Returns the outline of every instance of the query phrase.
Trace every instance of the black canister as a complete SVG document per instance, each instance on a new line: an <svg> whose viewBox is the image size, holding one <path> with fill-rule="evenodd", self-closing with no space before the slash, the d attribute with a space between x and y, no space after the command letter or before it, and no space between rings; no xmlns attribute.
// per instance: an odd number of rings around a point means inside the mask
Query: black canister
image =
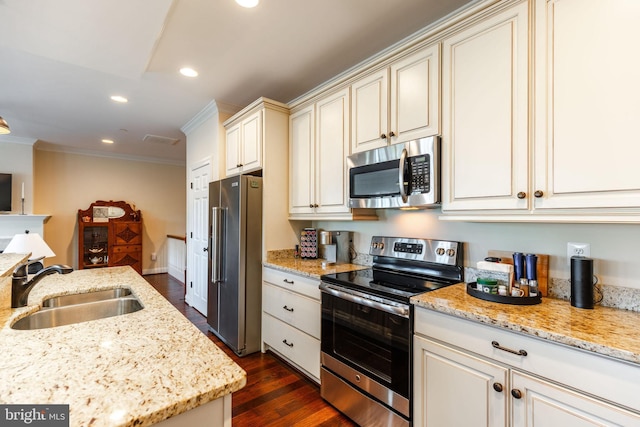
<svg viewBox="0 0 640 427"><path fill-rule="evenodd" d="M593 259L585 257L575 256L571 256L571 290L570 301L572 306L585 309L594 309L594 292Z"/></svg>

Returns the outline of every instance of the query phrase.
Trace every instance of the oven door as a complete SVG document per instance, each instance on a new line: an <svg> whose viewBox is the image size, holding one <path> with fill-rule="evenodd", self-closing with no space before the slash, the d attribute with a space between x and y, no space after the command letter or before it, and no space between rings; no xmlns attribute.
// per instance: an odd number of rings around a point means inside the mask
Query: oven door
<svg viewBox="0 0 640 427"><path fill-rule="evenodd" d="M378 396L371 390L364 390L401 412L408 411L411 371L411 346L412 326L410 305L393 302L384 302L367 299L365 295L343 291L322 283L322 295L321 346L324 360L331 361L322 365L335 372L341 369L332 368L331 363L337 362L362 374L392 393L386 392L384 396ZM389 395L397 395L395 400L404 401L400 409L392 402L388 402ZM361 389L360 384L352 384Z"/></svg>

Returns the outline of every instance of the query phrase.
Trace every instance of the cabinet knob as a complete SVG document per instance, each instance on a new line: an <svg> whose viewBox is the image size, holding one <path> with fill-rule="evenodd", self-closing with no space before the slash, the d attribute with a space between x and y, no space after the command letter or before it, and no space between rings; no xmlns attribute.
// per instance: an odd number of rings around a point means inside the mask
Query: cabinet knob
<svg viewBox="0 0 640 427"><path fill-rule="evenodd" d="M542 191L538 190L537 189L534 193L534 197L539 198L541 198L542 197L544 193Z"/></svg>
<svg viewBox="0 0 640 427"><path fill-rule="evenodd" d="M524 192L518 192L517 194L517 198L520 199L522 199L526 198L526 193Z"/></svg>
<svg viewBox="0 0 640 427"><path fill-rule="evenodd" d="M394 132L392 130L389 134L389 137L393 137L396 136Z"/></svg>
<svg viewBox="0 0 640 427"><path fill-rule="evenodd" d="M381 134L380 138L382 139L386 139L387 137L387 135L383 133L384 134Z"/></svg>
<svg viewBox="0 0 640 427"><path fill-rule="evenodd" d="M512 389L511 391L511 395L516 399L521 399L522 397L522 392L518 389Z"/></svg>
<svg viewBox="0 0 640 427"><path fill-rule="evenodd" d="M312 208L315 206L312 204L310 204L309 207Z"/></svg>
<svg viewBox="0 0 640 427"><path fill-rule="evenodd" d="M503 387L502 384L495 382L497 383L493 383L493 389L497 392L501 392L503 391Z"/></svg>

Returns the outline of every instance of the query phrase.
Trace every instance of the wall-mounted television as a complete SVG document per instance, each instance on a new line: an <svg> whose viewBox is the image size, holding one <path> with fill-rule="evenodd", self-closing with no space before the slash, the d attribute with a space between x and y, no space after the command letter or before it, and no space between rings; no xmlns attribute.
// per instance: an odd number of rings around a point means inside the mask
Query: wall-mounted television
<svg viewBox="0 0 640 427"><path fill-rule="evenodd" d="M0 173L0 212L12 212L12 174L6 173Z"/></svg>

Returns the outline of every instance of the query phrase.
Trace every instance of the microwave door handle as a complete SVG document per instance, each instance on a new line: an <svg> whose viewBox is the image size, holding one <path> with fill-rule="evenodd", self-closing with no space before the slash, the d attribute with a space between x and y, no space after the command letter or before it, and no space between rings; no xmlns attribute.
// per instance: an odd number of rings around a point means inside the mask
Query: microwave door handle
<svg viewBox="0 0 640 427"><path fill-rule="evenodd" d="M404 182L405 166L408 153L406 149L403 149L399 161L399 169L398 167L399 175L399 185L400 195L404 203L407 203L408 198Z"/></svg>

